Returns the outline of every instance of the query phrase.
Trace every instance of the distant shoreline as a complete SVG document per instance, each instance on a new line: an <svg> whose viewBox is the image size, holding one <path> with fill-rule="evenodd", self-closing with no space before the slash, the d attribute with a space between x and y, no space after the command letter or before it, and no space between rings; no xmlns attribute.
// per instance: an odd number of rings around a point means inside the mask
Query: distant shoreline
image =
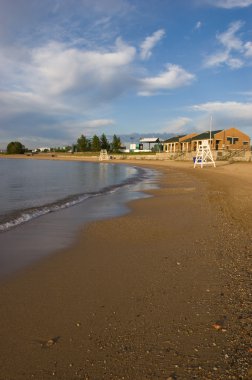
<svg viewBox="0 0 252 380"><path fill-rule="evenodd" d="M129 162L134 161L141 162L145 162L145 161L153 163L154 162L165 162L168 164L175 162L190 163L193 161L193 156L196 155L196 152L192 152L185 157L177 157L172 154L165 153L153 154L112 154L114 153L109 154L110 159L103 162L125 162L125 161ZM99 157L99 153L92 154L90 151L88 154L78 153L56 153L51 152L51 153L20 154L10 155L4 154L0 154L0 158L7 159L30 159L53 160L81 161L100 162ZM246 156L237 156L222 160L222 159L215 158L215 162L219 165L224 165L235 162L252 162L251 152L246 152Z"/></svg>

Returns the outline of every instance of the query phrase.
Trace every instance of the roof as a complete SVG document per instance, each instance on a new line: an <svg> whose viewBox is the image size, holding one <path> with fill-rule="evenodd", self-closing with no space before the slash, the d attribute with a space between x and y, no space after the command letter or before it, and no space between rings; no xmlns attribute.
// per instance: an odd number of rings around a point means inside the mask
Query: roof
<svg viewBox="0 0 252 380"><path fill-rule="evenodd" d="M146 137L148 138L141 138L139 141L142 143L155 143L159 142L159 138L154 138L156 137L150 138Z"/></svg>
<svg viewBox="0 0 252 380"><path fill-rule="evenodd" d="M180 135L178 136L172 137L164 141L164 143L166 143L179 142L179 139L187 135Z"/></svg>
<svg viewBox="0 0 252 380"><path fill-rule="evenodd" d="M198 139L196 138L200 135L196 133L192 134L187 136L191 136L189 137L188 138L183 140L182 142L185 143L189 143L194 139Z"/></svg>
<svg viewBox="0 0 252 380"><path fill-rule="evenodd" d="M212 137L213 136L218 133L222 131L223 130L216 130L214 131L210 131L212 132L208 131L204 132L193 137L190 141L195 140L201 140L210 139L210 132Z"/></svg>
<svg viewBox="0 0 252 380"><path fill-rule="evenodd" d="M194 140L194 138L198 136L193 136L193 137L186 139L182 141L184 143L191 142L193 138Z"/></svg>

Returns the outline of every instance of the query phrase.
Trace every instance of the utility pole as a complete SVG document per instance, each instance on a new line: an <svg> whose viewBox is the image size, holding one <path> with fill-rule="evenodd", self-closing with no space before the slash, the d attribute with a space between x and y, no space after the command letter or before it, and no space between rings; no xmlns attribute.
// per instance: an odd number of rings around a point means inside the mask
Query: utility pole
<svg viewBox="0 0 252 380"><path fill-rule="evenodd" d="M212 149L212 140L211 142L212 134L212 114L210 117L210 146Z"/></svg>

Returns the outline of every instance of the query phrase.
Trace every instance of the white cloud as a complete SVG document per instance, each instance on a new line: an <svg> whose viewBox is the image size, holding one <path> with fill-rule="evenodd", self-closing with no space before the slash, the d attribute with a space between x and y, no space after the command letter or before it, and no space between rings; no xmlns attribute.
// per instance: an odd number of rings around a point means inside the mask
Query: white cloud
<svg viewBox="0 0 252 380"><path fill-rule="evenodd" d="M234 102L211 102L195 105L191 108L195 111L206 112L210 114L214 114L223 115L229 120L234 120L247 121L250 125L252 129L252 103L244 103L238 102L232 101Z"/></svg>
<svg viewBox="0 0 252 380"><path fill-rule="evenodd" d="M141 59L145 60L149 58L152 54L152 50L159 41L165 36L165 32L164 29L159 29L150 36L146 38L142 44L141 43L140 50L141 48L140 55Z"/></svg>
<svg viewBox="0 0 252 380"><path fill-rule="evenodd" d="M181 87L189 85L195 80L195 75L188 72L178 65L169 64L166 66L166 70L159 75L155 77L149 77L139 80L139 95L152 95L156 93L156 92L170 90Z"/></svg>
<svg viewBox="0 0 252 380"><path fill-rule="evenodd" d="M165 126L163 130L163 132L179 134L187 133L188 131L192 129L192 126L190 125L192 121L193 120L187 117L178 117L178 118L168 121ZM189 127L188 129L186 128Z"/></svg>
<svg viewBox="0 0 252 380"><path fill-rule="evenodd" d="M252 42L248 42L244 44L245 52L245 56L247 57L251 57L252 55Z"/></svg>
<svg viewBox="0 0 252 380"><path fill-rule="evenodd" d="M219 44L222 45L222 49L206 57L204 63L204 67L216 67L225 65L233 69L239 69L247 64L246 59L250 54L252 49L249 42L243 42L237 34L245 23L237 21L230 24L228 28L225 32L217 34L216 38Z"/></svg>
<svg viewBox="0 0 252 380"><path fill-rule="evenodd" d="M0 112L2 118L14 117L19 114L19 115L33 113L37 112L42 114L43 113L51 116L56 115L63 114L67 112L71 112L71 108L65 105L55 98L53 102L51 98L46 98L43 96L31 92L19 91L0 91Z"/></svg>
<svg viewBox="0 0 252 380"><path fill-rule="evenodd" d="M37 110L49 114L58 112L60 114L78 112L83 114L92 107L96 107L101 103L108 102L125 91L129 85L131 73L130 65L135 56L135 48L128 45L119 39L111 50L103 51L87 51L70 47L65 44L55 42L51 42L41 47L34 49L28 57L30 62L20 62L16 56L5 56L0 63L0 67L4 77L2 86L3 90L0 95L0 106L1 112L13 114L18 113L23 113Z"/></svg>
<svg viewBox="0 0 252 380"><path fill-rule="evenodd" d="M195 113L193 124L196 130L200 131L209 130L210 126L210 116L212 116L212 130L222 129L226 129L231 127L235 127L241 130L252 137L252 102L238 102L234 101L224 102L216 101L214 102L209 102L195 105L189 108Z"/></svg>
<svg viewBox="0 0 252 380"><path fill-rule="evenodd" d="M114 121L109 118L99 118L100 111L105 109L114 99L133 90L141 92L141 95L153 95L190 84L196 78L180 66L169 64L164 71L157 76L139 78L140 68L134 66L136 59L136 48L124 42L119 37L113 46L93 49L89 49L71 44L54 41L50 41L31 49L24 47L17 49L3 48L0 60L0 68L2 75L0 79L0 116L1 120L0 133L11 136L26 136L26 140L43 136L45 140L49 138L67 142L83 131L83 127L87 131L113 125Z"/></svg>
<svg viewBox="0 0 252 380"><path fill-rule="evenodd" d="M204 65L207 67L212 67L219 66L226 63L228 61L229 57L229 55L227 51L223 51L221 52L217 52L205 58L205 60Z"/></svg>
<svg viewBox="0 0 252 380"><path fill-rule="evenodd" d="M229 58L226 63L231 69L239 69L243 67L244 66L244 62L240 59L239 58L235 58L229 57Z"/></svg>
<svg viewBox="0 0 252 380"><path fill-rule="evenodd" d="M93 128L91 129L98 128L113 125L115 124L115 121L111 119L95 119L93 120L89 120L84 122L84 124L86 127Z"/></svg>
<svg viewBox="0 0 252 380"><path fill-rule="evenodd" d="M250 6L251 4L252 6L252 0L208 0L207 2L211 5L217 7L226 9L239 8L245 8Z"/></svg>
<svg viewBox="0 0 252 380"><path fill-rule="evenodd" d="M96 133L102 128L105 128L110 126L115 125L115 121L112 119L92 119L86 120L82 119L84 120L65 120L63 123L59 124L59 127L64 129L65 133L72 137L73 139L77 139L81 134L83 134L87 136L91 136Z"/></svg>
<svg viewBox="0 0 252 380"><path fill-rule="evenodd" d="M32 80L28 82L31 88L36 91L38 89L50 95L60 95L66 93L82 92L89 96L88 91L95 92L98 90L103 93L106 92L108 97L113 85L117 86L118 91L118 82L127 75L127 70L123 70L133 61L135 54L135 48L124 43L118 39L114 48L109 51L87 51L69 47L64 44L56 42L52 42L45 46L34 50L32 56L32 71L33 75Z"/></svg>
<svg viewBox="0 0 252 380"><path fill-rule="evenodd" d="M232 58L229 54L228 52L217 52L217 53L206 58L205 61L204 65L207 67L217 67L225 64L227 66L231 68L232 69L238 69L244 66L245 63L240 59L238 58Z"/></svg>
<svg viewBox="0 0 252 380"><path fill-rule="evenodd" d="M217 35L217 40L229 51L233 50L242 51L243 49L243 43L240 38L235 35L242 27L244 23L240 21L236 21L236 22L231 23L227 31Z"/></svg>
<svg viewBox="0 0 252 380"><path fill-rule="evenodd" d="M117 39L115 45L109 48L98 50L87 50L53 41L31 50L24 50L27 54L4 49L0 61L1 76L0 81L0 134L8 135L37 137L42 136L45 140L51 136L52 142L55 137L60 141L71 141L71 137L76 136L78 120L87 130L104 127L114 124L112 119L91 119L94 113L99 117L100 111L115 98L126 92L135 85L131 65L134 60L136 49L124 43L121 39ZM77 119L76 124L70 119ZM66 125L61 121L67 120Z"/></svg>
<svg viewBox="0 0 252 380"><path fill-rule="evenodd" d="M200 21L198 21L195 26L194 29L197 30L201 29L202 25L202 22Z"/></svg>

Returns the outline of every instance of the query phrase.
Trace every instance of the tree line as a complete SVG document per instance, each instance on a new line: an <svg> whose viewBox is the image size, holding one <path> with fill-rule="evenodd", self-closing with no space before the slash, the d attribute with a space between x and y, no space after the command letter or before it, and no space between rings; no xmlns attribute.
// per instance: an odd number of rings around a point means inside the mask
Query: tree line
<svg viewBox="0 0 252 380"><path fill-rule="evenodd" d="M81 152L86 152L91 151L95 152L99 151L103 149L106 149L107 151L116 153L120 151L121 146L121 142L120 137L119 137L114 134L113 137L112 142L109 142L105 134L102 134L100 138L96 135L95 135L90 139L82 135L78 138L76 145L74 145L74 151Z"/></svg>
<svg viewBox="0 0 252 380"><path fill-rule="evenodd" d="M110 143L109 141L104 133L99 137L95 134L91 139L83 135L83 134L78 138L76 143L72 147L70 146L67 147L67 151L78 152L98 152L103 149L105 149L109 152L116 153L120 151L121 146L121 142L120 138L114 134L112 141ZM18 141L11 141L7 146L7 154L23 154L29 150L22 144ZM62 151L62 148L51 148L50 151Z"/></svg>

